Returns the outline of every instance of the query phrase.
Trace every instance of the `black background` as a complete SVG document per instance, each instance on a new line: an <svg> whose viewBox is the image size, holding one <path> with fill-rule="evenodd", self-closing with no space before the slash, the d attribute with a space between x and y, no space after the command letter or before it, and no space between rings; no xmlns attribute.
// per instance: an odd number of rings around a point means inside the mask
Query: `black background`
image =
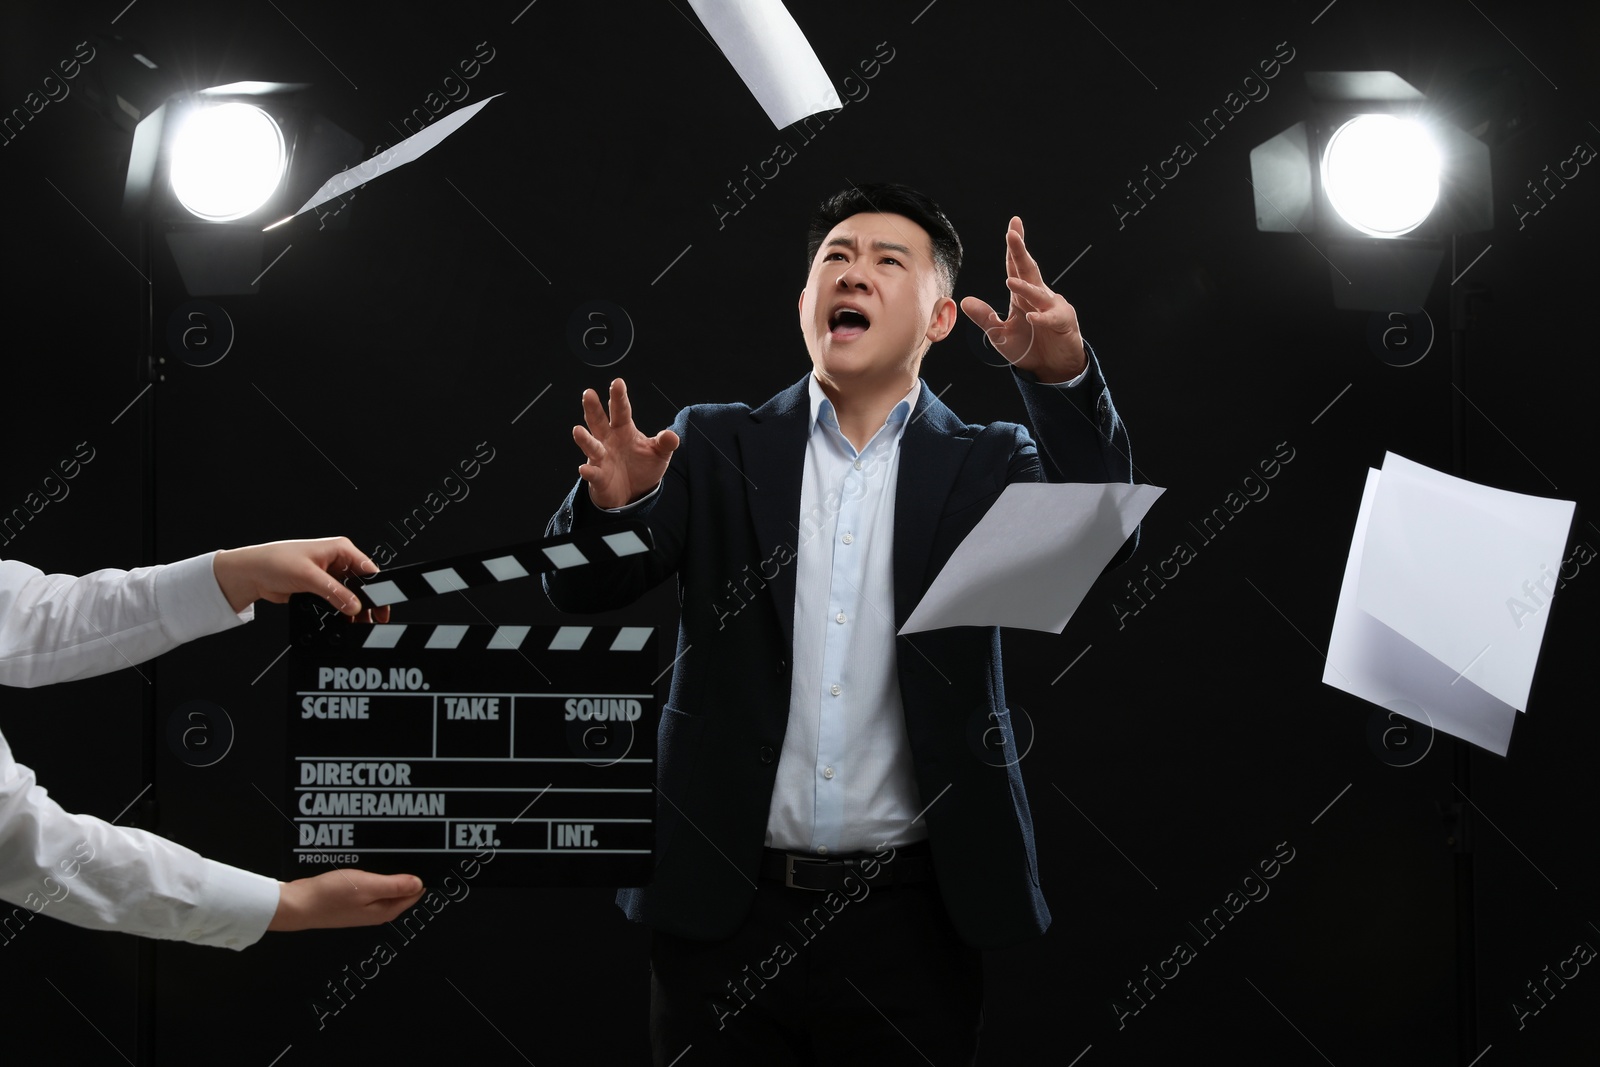
<svg viewBox="0 0 1600 1067"><path fill-rule="evenodd" d="M765 399L807 369L793 304L804 282L803 219L818 199L850 182L904 180L939 199L969 247L958 294L1003 297L1002 231L1020 213L1044 273L1077 308L1132 434L1139 480L1166 486L1133 562L1101 579L1063 635L1007 634L1008 686L1036 730L1025 766L1054 926L1038 943L986 955L985 1062L1411 1064L1591 1063L1600 980L1586 968L1520 1028L1511 1004L1527 982L1600 936L1592 824L1594 577L1584 568L1556 600L1531 700L1505 760L1439 736L1421 761L1396 769L1368 744L1373 708L1319 681L1364 473L1390 450L1443 470L1453 461L1448 287L1461 270L1493 296L1466 342L1465 477L1500 488L1578 501L1572 544L1593 544L1593 246L1600 181L1587 167L1521 228L1512 209L1528 180L1600 138L1594 76L1597 17L1561 3L1271 4L789 3L840 92L858 96L809 143L773 127L682 0L644 4L234 5L112 0L72 17L17 3L4 16L1 108L18 107L88 31L123 32L190 89L246 78L312 82L321 109L371 149L485 41L493 50L466 102L506 93L431 155L358 191L337 230L307 216L269 234L258 295L219 298L237 332L226 359L199 369L164 351L167 318L185 297L159 244L152 259L155 340L167 376L143 395L140 229L119 214L130 136L73 98L47 106L0 153L5 209L5 447L0 506L8 513L84 440L96 457L3 551L54 572L169 561L222 546L337 533L411 563L537 537L580 462L569 435L581 389L625 375L641 425L654 430L691 402ZM647 940L599 891L480 889L449 907L320 1029L311 1001L369 954L383 929L277 935L239 954L35 922L0 950L8 1051L86 1063L350 1063L354 1058L594 1064L646 1060ZM1521 79L1530 123L1493 152L1495 230L1462 238L1427 303L1440 337L1420 363L1388 366L1367 343L1368 314L1332 309L1328 266L1310 241L1253 229L1248 150L1303 116L1305 70L1390 69L1435 96L1472 68L1503 65ZM233 864L282 875L285 609L262 605L255 623L110 677L6 696L0 726L66 808L134 822ZM1283 841L1295 851L1270 888L1120 1030L1112 1002ZM1110 602L1142 567L1160 559L1283 441L1295 451L1270 488L1120 629ZM1119 221L1113 202L1284 41L1294 59L1142 212ZM933 348L923 378L968 421L1021 418L1009 375L979 361L963 334ZM222 762L193 768L165 743L167 718L195 698L225 707L238 735ZM572 313L596 298L625 308L637 337L623 361L590 368L566 341ZM408 544L391 528L486 440L494 460ZM783 139L798 152L736 215L712 206ZM1471 792L1472 908L1461 912L1448 813L1463 797ZM530 585L481 602L497 623L560 620ZM672 625L676 598L664 587L610 621ZM1476 996L1458 1003L1458 916L1476 937ZM857 68L883 41L894 54L864 83Z"/></svg>

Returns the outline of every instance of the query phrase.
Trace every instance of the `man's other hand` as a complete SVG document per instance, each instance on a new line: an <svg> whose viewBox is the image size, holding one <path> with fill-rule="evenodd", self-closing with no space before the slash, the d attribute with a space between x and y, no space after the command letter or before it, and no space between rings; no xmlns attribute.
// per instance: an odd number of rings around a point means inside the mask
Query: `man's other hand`
<svg viewBox="0 0 1600 1067"><path fill-rule="evenodd" d="M594 389L586 390L582 398L585 426L573 426L573 438L588 460L577 469L580 477L587 482L591 501L599 508L619 508L644 496L660 483L680 439L671 429L664 429L653 437L645 436L634 424L625 384L619 377L610 383L609 416Z"/></svg>

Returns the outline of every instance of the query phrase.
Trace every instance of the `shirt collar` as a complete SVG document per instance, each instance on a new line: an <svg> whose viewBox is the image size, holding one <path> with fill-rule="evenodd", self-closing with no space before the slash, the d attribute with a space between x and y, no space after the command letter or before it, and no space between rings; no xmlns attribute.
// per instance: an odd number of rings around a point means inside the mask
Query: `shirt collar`
<svg viewBox="0 0 1600 1067"><path fill-rule="evenodd" d="M808 434L816 429L819 419L838 433L837 417L833 406L813 373L807 379L810 401L810 417ZM885 421L885 425L898 424L896 434L902 433L911 411L920 396L922 383L919 377L908 392L893 408Z"/></svg>

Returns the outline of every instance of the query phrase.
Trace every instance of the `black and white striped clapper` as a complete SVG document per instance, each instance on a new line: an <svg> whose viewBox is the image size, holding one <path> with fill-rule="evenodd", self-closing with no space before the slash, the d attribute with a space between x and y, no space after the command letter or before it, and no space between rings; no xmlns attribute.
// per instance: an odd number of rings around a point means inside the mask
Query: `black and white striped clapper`
<svg viewBox="0 0 1600 1067"><path fill-rule="evenodd" d="M364 608L390 606L563 569L601 564L645 553L652 548L649 530L642 523L630 522L595 530L581 531L480 554L465 555L432 562L390 568L368 579L354 577L344 583L361 598Z"/></svg>
<svg viewBox="0 0 1600 1067"><path fill-rule="evenodd" d="M461 625L424 621L429 597L446 606L452 594L557 568L611 564L649 550L648 531L632 525L388 570L356 588L366 605L392 608L386 625L341 622L319 597L297 598L291 612L287 811L295 827L283 860L287 876L299 877L341 867L416 873L433 886L448 876L501 886L619 886L643 884L650 874L654 835L655 687L662 675L654 626L526 625L497 620Z"/></svg>

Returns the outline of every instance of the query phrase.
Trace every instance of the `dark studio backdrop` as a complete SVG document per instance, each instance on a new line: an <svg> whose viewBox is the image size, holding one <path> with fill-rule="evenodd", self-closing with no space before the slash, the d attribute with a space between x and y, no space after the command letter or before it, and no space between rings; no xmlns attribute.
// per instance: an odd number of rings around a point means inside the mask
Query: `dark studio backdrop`
<svg viewBox="0 0 1600 1067"><path fill-rule="evenodd" d="M76 473L8 532L0 552L55 572L170 561L217 547L339 533L407 564L536 538L575 475L579 392L622 374L649 432L692 402L765 399L807 370L794 304L805 278L804 219L819 198L853 181L904 180L937 197L968 245L958 292L1004 301L1003 229L1019 213L1045 277L1075 305L1131 432L1139 480L1165 486L1133 561L1101 578L1063 634L1006 633L1008 696L1033 731L1024 766L1053 926L1041 941L986 955L985 1063L1141 1064L1198 1058L1270 1064L1546 1064L1592 1062L1600 981L1583 962L1600 940L1590 784L1597 740L1591 668L1598 578L1582 566L1554 601L1532 698L1505 759L1416 731L1382 737L1382 712L1319 681L1365 472L1389 451L1451 471L1459 403L1466 477L1496 487L1579 502L1568 553L1600 543L1593 517L1593 249L1600 181L1585 165L1534 213L1525 183L1600 141L1594 74L1597 17L1563 4L982 4L788 4L848 104L810 135L775 130L684 3L378 5L111 3L65 14L41 3L6 8L0 106L19 108L89 33L122 34L191 89L244 79L312 82L317 106L372 150L473 58L466 103L506 93L429 156L267 236L258 293L217 298L235 332L224 360L191 367L166 334L186 296L169 257L120 214L130 136L72 93L7 131L0 162L6 204L3 512L25 506L65 460ZM311 1006L383 936L371 928L268 937L242 954L32 922L0 946L8 1051L81 1063L349 1063L360 1057L542 1065L645 1062L648 934L624 921L607 891L483 889L450 905L335 1014ZM1523 92L1526 123L1493 149L1495 229L1461 239L1425 305L1437 332L1420 361L1421 329L1374 344L1372 315L1332 308L1328 263L1310 240L1254 230L1248 150L1304 116L1306 70L1392 69L1432 96L1490 67L1509 67ZM41 691L7 691L0 722L17 755L68 809L144 826L227 862L284 877L288 614L263 604L254 623L127 672ZM966 322L925 360L923 378L970 422L1023 417L1009 373L983 362ZM166 734L175 710L194 699L225 708L236 737L220 763L191 767ZM495 622L554 623L561 619L530 582L479 599ZM1452 385L1449 290L1456 276L1487 291ZM1277 875L1209 942L1190 929L1275 856ZM1274 58L1279 73L1210 141L1190 128ZM602 620L672 627L678 606L670 585ZM1182 140L1195 156L1140 206L1126 189ZM405 536L394 527L475 456L479 473ZM575 314L595 299L615 305L588 354L568 340ZM1175 578L1126 591L1185 540L1197 549ZM1253 498L1209 541L1189 526L1249 489ZM1163 986L1144 983L1181 941L1195 952ZM145 345L167 361L148 390ZM596 352L624 341L632 347L610 368Z"/></svg>

